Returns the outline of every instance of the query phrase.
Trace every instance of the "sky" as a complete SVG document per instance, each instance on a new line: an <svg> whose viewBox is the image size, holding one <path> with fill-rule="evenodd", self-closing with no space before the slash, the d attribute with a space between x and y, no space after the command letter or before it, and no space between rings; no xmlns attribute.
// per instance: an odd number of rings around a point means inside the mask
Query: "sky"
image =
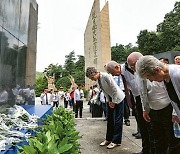
<svg viewBox="0 0 180 154"><path fill-rule="evenodd" d="M43 72L46 67L50 64L57 64L64 65L65 59L65 55L68 55L73 49L76 55L84 55L84 34L87 23L94 0L36 0L39 6L38 11L38 18L39 28L37 34L37 54L36 71ZM140 31L146 29L149 31L156 31L156 26L163 21L165 14L171 11L174 7L174 5L177 0L109 0L110 33L111 42L111 46L115 46L116 43L126 45L130 43L136 46L137 37ZM101 9L107 0L100 0Z"/></svg>

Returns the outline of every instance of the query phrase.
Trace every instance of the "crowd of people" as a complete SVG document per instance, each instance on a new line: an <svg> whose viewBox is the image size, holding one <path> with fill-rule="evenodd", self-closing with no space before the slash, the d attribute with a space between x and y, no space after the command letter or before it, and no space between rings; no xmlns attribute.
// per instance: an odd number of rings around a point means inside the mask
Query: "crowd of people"
<svg viewBox="0 0 180 154"><path fill-rule="evenodd" d="M78 114L79 112L79 117L82 118L82 111L83 107L84 93L81 85L78 85L78 86L76 90L73 86L70 92L67 89L65 92L63 87L60 87L59 92L58 90L52 91L47 88L45 88L41 94L40 98L41 100L41 104L44 105L53 105L54 108L59 108L57 107L61 106L65 108L69 108L68 107L75 112L75 118L78 118Z"/></svg>
<svg viewBox="0 0 180 154"><path fill-rule="evenodd" d="M131 108L134 113L138 128L137 129L141 135L142 141L142 151L135 153L144 154L180 154L180 139L175 133L174 128L174 124L179 125L180 121L180 56L175 56L174 59L175 60L174 64L169 64L168 58L162 58L158 59L153 56L144 56L138 52L132 52L127 58L127 62L123 64L120 64L114 61L109 61L105 66L105 72L101 72L93 67L88 67L86 70L86 76L93 81L97 81L100 89L91 88L90 93L91 91L90 103L97 104L98 93L103 92L106 106L106 114L107 124L106 139L99 146L107 146L108 150L121 145L122 139L123 119L125 124L130 126L129 115L129 109ZM94 109L94 105L92 105L91 112L97 112ZM96 95L96 99L94 99L94 95ZM138 134L137 132L132 135Z"/></svg>

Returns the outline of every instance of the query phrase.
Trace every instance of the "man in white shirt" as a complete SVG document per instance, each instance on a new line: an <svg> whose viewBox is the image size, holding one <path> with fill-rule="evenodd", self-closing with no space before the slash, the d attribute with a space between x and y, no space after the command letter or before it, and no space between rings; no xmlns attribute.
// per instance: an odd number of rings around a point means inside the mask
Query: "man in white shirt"
<svg viewBox="0 0 180 154"><path fill-rule="evenodd" d="M145 153L150 154L148 153L153 153L152 145L150 141L152 141L154 140L150 138L152 137L150 134L150 127L151 127L149 123L145 121L145 119L143 117L143 112L142 103L143 103L140 96L140 89L139 85L140 79L136 73L136 71L135 66L138 59L143 56L140 52L132 52L127 58L128 67L132 70L134 71L134 76L133 74L134 80L130 81L125 77L128 83L129 81L131 85L133 85L133 81L135 85L135 86L132 86L132 91L133 94L134 92L134 88L136 87L136 93L138 93L138 96L135 97L136 101L137 116L138 124L141 133L142 141L142 148L143 148L141 152L139 152L140 154L143 153L143 154Z"/></svg>
<svg viewBox="0 0 180 154"><path fill-rule="evenodd" d="M130 126L130 122L129 118L130 114L130 109L127 102L127 98L126 100L127 97L125 97L124 102L124 122L126 126ZM122 91L125 92L125 90L123 80L121 74L118 76L114 76L114 78L116 82Z"/></svg>
<svg viewBox="0 0 180 154"><path fill-rule="evenodd" d="M80 85L78 85L78 87L74 92L74 98L75 112L75 118L78 118L78 112L79 110L79 115L81 119L82 117L83 103L84 97L84 93L82 89L82 86Z"/></svg>
<svg viewBox="0 0 180 154"><path fill-rule="evenodd" d="M53 95L51 93L50 94L48 89L44 89L44 93L42 93L40 97L41 99L42 105L51 105L52 99L53 99Z"/></svg>

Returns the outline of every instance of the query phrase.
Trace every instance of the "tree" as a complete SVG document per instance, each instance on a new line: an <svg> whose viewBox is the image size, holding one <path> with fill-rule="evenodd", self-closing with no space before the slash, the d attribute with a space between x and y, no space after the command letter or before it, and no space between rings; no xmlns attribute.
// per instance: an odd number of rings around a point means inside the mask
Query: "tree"
<svg viewBox="0 0 180 154"><path fill-rule="evenodd" d="M148 30L144 30L140 31L140 34L136 37L138 38L137 42L139 46L139 49L144 55L149 54L154 54L167 51L176 50L180 50L180 2L176 2L173 10L165 15L164 20L163 22L157 25L157 31L155 32L148 32Z"/></svg>
<svg viewBox="0 0 180 154"><path fill-rule="evenodd" d="M75 70L73 74L73 76L75 80L76 84L84 85L85 83L85 60L84 56L80 55L78 55L78 60L75 64Z"/></svg>
<svg viewBox="0 0 180 154"><path fill-rule="evenodd" d="M46 78L45 79L43 74L39 75L39 73L37 73L36 78L36 85L35 89L36 93L36 96L40 96L44 88L47 88L48 84Z"/></svg>
<svg viewBox="0 0 180 154"><path fill-rule="evenodd" d="M111 52L112 60L116 61L120 63L121 63L125 62L128 56L131 52L138 51L138 48L137 47L133 47L131 43L129 43L129 44L125 46L123 45L122 44L111 47Z"/></svg>
<svg viewBox="0 0 180 154"><path fill-rule="evenodd" d="M65 65L63 66L56 64L51 64L46 68L45 69L43 73L46 73L47 77L52 76L55 74L55 85L58 90L61 85L62 87L63 85L64 89L69 89L71 85L71 83L68 77L70 75L72 75L74 78L76 83L79 84L84 85L85 81L85 74L84 70L85 64L84 56L80 55L76 56L78 57L78 59L75 63L74 61L76 60L75 56L75 52L73 51L64 57L66 58L65 62ZM38 92L38 94L45 88L43 87L47 87L47 79L43 77L45 76L44 75L40 77L42 78L37 78L37 83L38 87L36 89ZM42 86L39 85L42 84ZM44 84L45 82L46 84ZM42 87L43 89L41 89ZM39 90L40 89L42 90Z"/></svg>
<svg viewBox="0 0 180 154"><path fill-rule="evenodd" d="M85 69L85 60L84 56L80 55L76 56L78 57L78 60L75 64L75 71L80 70L81 70L81 71Z"/></svg>
<svg viewBox="0 0 180 154"><path fill-rule="evenodd" d="M174 9L170 12L165 15L164 20L164 21L157 26L157 33L158 31L161 35L161 40L162 46L163 46L165 51L172 50L172 49L177 47L180 46L180 2L176 2L174 6Z"/></svg>
<svg viewBox="0 0 180 154"><path fill-rule="evenodd" d="M56 83L56 87L62 87L60 86L64 87L65 90L70 88L71 84L71 83L67 76L59 78L58 79Z"/></svg>
<svg viewBox="0 0 180 154"><path fill-rule="evenodd" d="M144 31L140 31L140 33L137 37L138 39L137 44L138 42L140 52L144 55L153 54L159 53L161 51L160 48L160 43L158 35L157 36L155 32L148 32L148 30L142 30Z"/></svg>
<svg viewBox="0 0 180 154"><path fill-rule="evenodd" d="M57 81L57 80L60 76L61 78L63 73L64 75L63 71L64 73L63 67L60 65L57 64L53 65L55 64L51 64L46 68L45 69L43 73L45 73L47 77L52 76L53 76L54 73L55 75L55 86Z"/></svg>
<svg viewBox="0 0 180 154"><path fill-rule="evenodd" d="M66 58L65 61L64 70L65 68L68 73L69 74L71 75L73 71L74 73L75 64L74 63L75 59L76 61L75 54L74 50L70 52L68 56L67 54L65 57Z"/></svg>

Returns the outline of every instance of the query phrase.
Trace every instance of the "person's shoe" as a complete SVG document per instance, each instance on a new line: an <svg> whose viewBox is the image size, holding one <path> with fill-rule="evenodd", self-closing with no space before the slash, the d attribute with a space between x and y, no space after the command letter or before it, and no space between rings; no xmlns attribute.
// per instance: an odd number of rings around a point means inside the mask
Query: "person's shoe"
<svg viewBox="0 0 180 154"><path fill-rule="evenodd" d="M132 133L132 136L136 136L139 132L134 132L136 133Z"/></svg>
<svg viewBox="0 0 180 154"><path fill-rule="evenodd" d="M139 133L135 135L136 140L137 139L141 139L141 134Z"/></svg>
<svg viewBox="0 0 180 154"><path fill-rule="evenodd" d="M110 144L112 142L110 141L105 140L99 145L101 146L105 146Z"/></svg>
<svg viewBox="0 0 180 154"><path fill-rule="evenodd" d="M125 123L126 126L130 126L130 121L128 120L126 120Z"/></svg>
<svg viewBox="0 0 180 154"><path fill-rule="evenodd" d="M112 149L116 147L122 145L120 144L116 144L112 142L107 146L107 149Z"/></svg>

